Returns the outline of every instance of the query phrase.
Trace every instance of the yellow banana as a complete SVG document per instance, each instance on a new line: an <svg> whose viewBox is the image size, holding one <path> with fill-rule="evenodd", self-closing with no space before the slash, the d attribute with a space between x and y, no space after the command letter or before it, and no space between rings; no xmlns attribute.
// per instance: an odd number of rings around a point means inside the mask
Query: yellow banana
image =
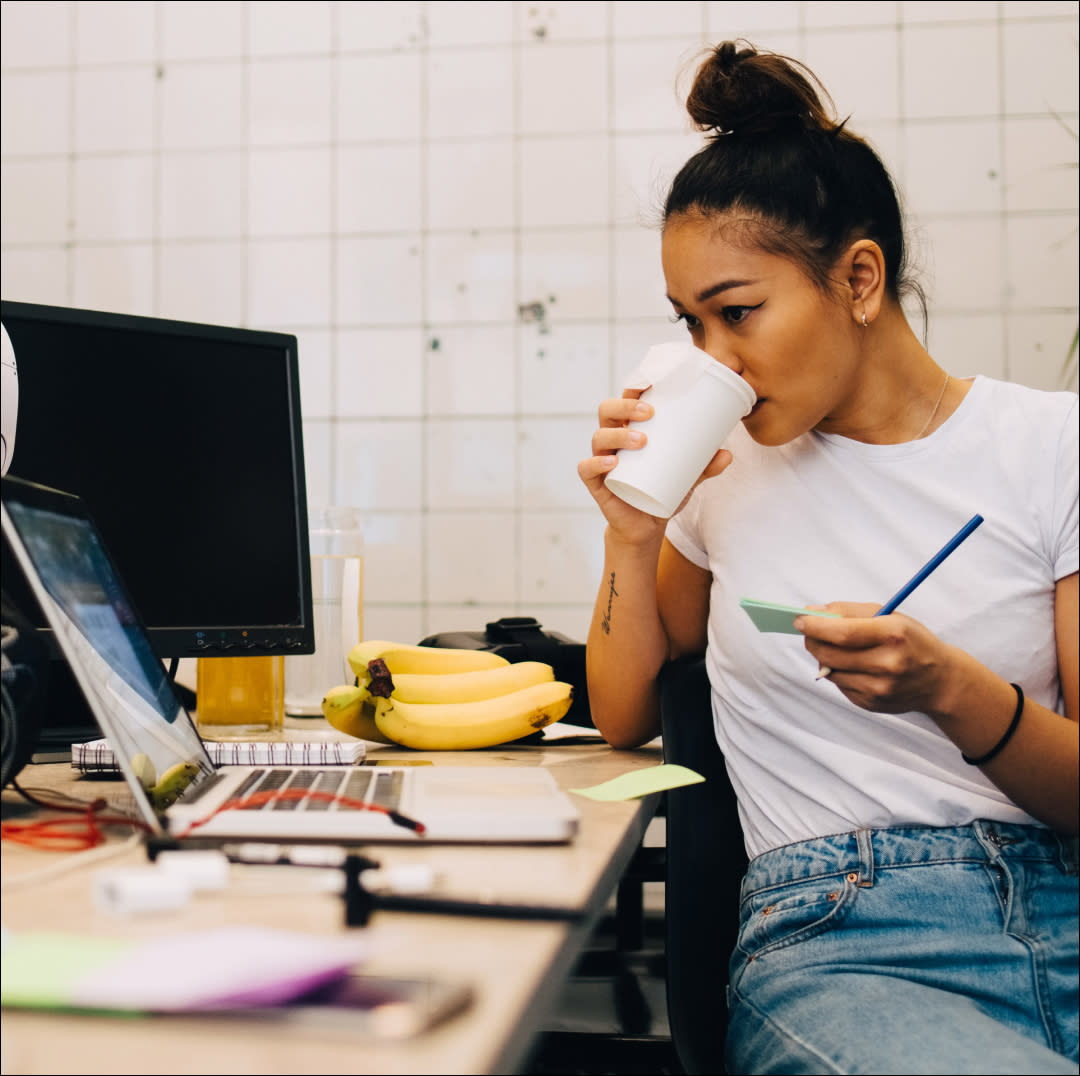
<svg viewBox="0 0 1080 1076"><path fill-rule="evenodd" d="M437 674L456 673L497 667L509 664L508 660L490 651L420 646L377 640L367 640L359 643L348 652L347 659L351 669L362 683L369 677L368 664L375 659L382 659L391 673Z"/></svg>
<svg viewBox="0 0 1080 1076"><path fill-rule="evenodd" d="M401 746L422 750L463 750L494 746L525 737L560 719L569 710L572 700L572 685L557 681L544 681L490 699L458 703L406 703L393 698L375 698L375 723L383 734Z"/></svg>
<svg viewBox="0 0 1080 1076"><path fill-rule="evenodd" d="M162 811L175 802L199 773L199 765L193 762L178 762L166 769L159 780L148 792L151 803L155 810Z"/></svg>
<svg viewBox="0 0 1080 1076"><path fill-rule="evenodd" d="M553 668L548 664L535 661L524 661L481 670L442 674L400 673L392 675L392 700L408 703L425 703L432 704L474 702L505 695L531 685L555 680Z"/></svg>
<svg viewBox="0 0 1080 1076"><path fill-rule="evenodd" d="M361 739L384 744L394 743L380 732L374 721L374 707L366 688L349 685L342 685L329 690L324 697L321 704L322 711L329 724L348 735Z"/></svg>

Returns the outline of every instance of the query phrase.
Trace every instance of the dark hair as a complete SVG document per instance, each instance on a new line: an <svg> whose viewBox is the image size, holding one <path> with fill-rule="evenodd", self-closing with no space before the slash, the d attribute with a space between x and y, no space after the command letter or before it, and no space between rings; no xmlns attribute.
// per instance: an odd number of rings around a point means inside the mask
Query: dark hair
<svg viewBox="0 0 1080 1076"><path fill-rule="evenodd" d="M886 168L869 144L836 121L833 102L811 71L793 58L761 51L742 41L721 43L701 62L687 100L688 113L697 129L712 132L705 147L687 161L674 180L664 206L663 221L694 211L709 216L740 210L753 241L764 250L792 259L826 292L830 289L829 271L849 244L863 237L878 243L885 258L886 288L895 299L910 292L925 306L920 286L908 278L903 223L898 195Z"/></svg>

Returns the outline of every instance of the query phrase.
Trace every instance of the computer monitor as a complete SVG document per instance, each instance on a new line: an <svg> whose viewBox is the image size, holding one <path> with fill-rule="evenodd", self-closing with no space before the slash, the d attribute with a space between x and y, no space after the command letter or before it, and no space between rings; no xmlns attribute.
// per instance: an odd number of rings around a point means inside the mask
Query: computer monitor
<svg viewBox="0 0 1080 1076"><path fill-rule="evenodd" d="M160 658L314 653L314 638L297 345L295 335L103 312L3 301L0 312L17 363L18 417L8 473L83 497L95 518ZM4 590L17 590L9 556L5 551Z"/></svg>

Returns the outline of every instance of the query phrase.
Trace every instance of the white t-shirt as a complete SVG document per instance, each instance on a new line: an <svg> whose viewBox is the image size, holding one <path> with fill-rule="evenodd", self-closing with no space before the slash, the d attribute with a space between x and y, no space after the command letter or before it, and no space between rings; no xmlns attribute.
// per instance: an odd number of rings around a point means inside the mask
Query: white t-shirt
<svg viewBox="0 0 1080 1076"><path fill-rule="evenodd" d="M978 818L1034 822L974 767L964 763L956 746L923 713L876 714L854 706L827 680L816 681L816 665L801 636L759 633L737 602L743 597L794 605L887 600L976 512L986 520L902 605L900 610L1022 688L1029 697L1062 713L1053 620L1055 582L1078 570L1078 419L1076 394L1042 392L978 376L957 411L929 437L899 445L874 445L812 432L782 447L761 447L740 426L728 443L735 460L725 473L700 485L683 511L670 521L666 535L685 557L712 573L707 655L716 733L737 793L749 855L799 840L866 827L964 824ZM1008 715L992 714L987 718L1000 728Z"/></svg>

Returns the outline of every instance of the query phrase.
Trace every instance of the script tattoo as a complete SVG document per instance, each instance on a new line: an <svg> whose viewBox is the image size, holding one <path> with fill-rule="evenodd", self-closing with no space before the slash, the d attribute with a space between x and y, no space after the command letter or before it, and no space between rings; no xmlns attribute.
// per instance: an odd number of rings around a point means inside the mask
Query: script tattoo
<svg viewBox="0 0 1080 1076"><path fill-rule="evenodd" d="M613 600L618 594L615 588L615 573L611 572L609 579L609 593L607 607L601 619L601 628L605 634L610 634L611 628L611 617Z"/></svg>

